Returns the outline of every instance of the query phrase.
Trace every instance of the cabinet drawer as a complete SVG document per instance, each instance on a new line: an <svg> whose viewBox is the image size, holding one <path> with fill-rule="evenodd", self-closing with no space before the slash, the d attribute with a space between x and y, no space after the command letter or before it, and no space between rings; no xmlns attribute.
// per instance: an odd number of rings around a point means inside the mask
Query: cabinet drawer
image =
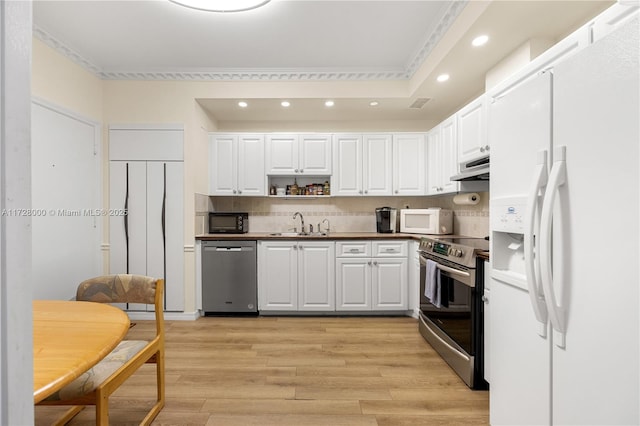
<svg viewBox="0 0 640 426"><path fill-rule="evenodd" d="M408 248L407 247L407 241L372 241L372 251L374 257L406 257Z"/></svg>
<svg viewBox="0 0 640 426"><path fill-rule="evenodd" d="M371 242L363 240L364 241L340 241L336 242L336 257L371 257Z"/></svg>

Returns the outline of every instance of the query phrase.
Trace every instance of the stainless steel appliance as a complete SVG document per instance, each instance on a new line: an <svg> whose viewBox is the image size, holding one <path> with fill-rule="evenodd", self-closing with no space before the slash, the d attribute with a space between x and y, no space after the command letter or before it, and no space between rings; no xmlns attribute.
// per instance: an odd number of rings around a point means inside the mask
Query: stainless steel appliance
<svg viewBox="0 0 640 426"><path fill-rule="evenodd" d="M249 221L248 220L248 213L242 212L209 212L209 233L213 234L218 233L239 234L248 232Z"/></svg>
<svg viewBox="0 0 640 426"><path fill-rule="evenodd" d="M419 248L420 262L420 299L419 330L422 335L465 382L471 389L487 389L488 385L484 379L483 368L484 360L483 333L483 306L482 295L484 290L483 275L484 261L477 261L477 251L488 251L490 242L482 238L432 238L426 237L421 239ZM439 303L431 300L424 294L427 281L427 262L435 262L429 266L435 268L436 277L439 273Z"/></svg>
<svg viewBox="0 0 640 426"><path fill-rule="evenodd" d="M243 313L248 314L257 314L257 248L256 241L203 241L202 246L202 308L205 314Z"/></svg>
<svg viewBox="0 0 640 426"><path fill-rule="evenodd" d="M376 209L376 229L378 233L396 233L397 209L389 207L381 207Z"/></svg>

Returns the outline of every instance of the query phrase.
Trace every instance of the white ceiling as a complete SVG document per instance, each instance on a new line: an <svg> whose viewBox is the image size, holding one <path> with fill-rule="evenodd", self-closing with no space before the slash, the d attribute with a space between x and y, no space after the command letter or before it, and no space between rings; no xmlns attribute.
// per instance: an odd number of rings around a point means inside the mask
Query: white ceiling
<svg viewBox="0 0 640 426"><path fill-rule="evenodd" d="M86 1L41 0L33 4L34 35L104 79L138 79L232 81L239 85L257 81L272 81L280 83L327 82L324 95L292 100L292 107L283 112L276 97L246 96L246 89L240 92L251 107L244 109L237 108L238 95L205 96L199 101L218 122L256 121L373 120L440 120L484 90L485 73L500 60L531 38L559 40L613 2L588 0L552 1L499 1L361 0L349 1L327 0L273 0L262 8L240 13L211 13L181 7L166 0ZM335 82L351 82L356 85L372 80L380 80L380 90L373 84L353 95ZM469 45L471 38L481 33L489 34L491 40L484 48L473 48ZM408 108L415 98L432 98L421 110ZM435 75L445 71L452 76L446 84L435 83ZM325 98L336 98L336 109L328 110L319 101ZM380 99L380 108L367 106L371 99Z"/></svg>

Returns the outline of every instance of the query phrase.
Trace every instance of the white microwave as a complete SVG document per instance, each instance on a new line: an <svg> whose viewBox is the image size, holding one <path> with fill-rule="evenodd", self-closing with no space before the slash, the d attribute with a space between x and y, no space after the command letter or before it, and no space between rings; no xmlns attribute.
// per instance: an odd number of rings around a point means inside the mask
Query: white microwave
<svg viewBox="0 0 640 426"><path fill-rule="evenodd" d="M400 232L405 233L430 234L449 234L453 233L453 211L437 208L429 208L427 209L402 209L400 212Z"/></svg>

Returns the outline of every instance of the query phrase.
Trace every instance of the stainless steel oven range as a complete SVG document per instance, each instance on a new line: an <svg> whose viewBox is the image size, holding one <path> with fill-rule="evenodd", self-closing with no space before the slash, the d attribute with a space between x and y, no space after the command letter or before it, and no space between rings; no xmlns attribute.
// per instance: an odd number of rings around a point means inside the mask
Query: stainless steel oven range
<svg viewBox="0 0 640 426"><path fill-rule="evenodd" d="M488 251L490 242L482 238L468 238L426 237L421 239L419 248L420 260L420 299L419 330L422 335L471 389L487 389L489 384L484 380L483 307L482 295L484 290L483 275L484 261L477 261L477 251ZM439 300L434 295L435 287L430 286L438 286ZM425 286L429 297L425 296Z"/></svg>

